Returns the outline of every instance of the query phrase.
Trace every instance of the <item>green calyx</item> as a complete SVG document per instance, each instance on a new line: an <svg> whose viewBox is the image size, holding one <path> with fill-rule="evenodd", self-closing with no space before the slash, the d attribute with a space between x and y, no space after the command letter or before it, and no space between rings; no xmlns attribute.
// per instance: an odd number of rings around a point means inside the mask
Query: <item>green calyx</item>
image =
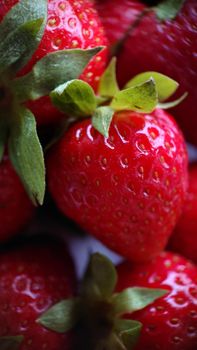
<svg viewBox="0 0 197 350"><path fill-rule="evenodd" d="M15 169L21 180L30 198L35 205L42 204L44 199L45 189L45 168L43 151L37 133L35 117L24 105L25 101L35 100L43 96L47 96L55 89L69 81L78 78L92 57L100 51L102 47L86 50L65 50L53 52L46 55L35 64L30 72L21 77L16 77L17 74L31 58L33 54L36 50L42 38L47 20L47 0L20 0L6 15L0 24L0 50L1 54L0 59L0 161L2 160L6 143L8 147L9 156Z"/></svg>
<svg viewBox="0 0 197 350"><path fill-rule="evenodd" d="M96 253L91 256L81 288L81 292L79 297L68 300L64 300L55 305L40 317L37 321L39 323L48 329L61 333L64 333L69 330L74 326L82 327L90 342L87 345L87 349L104 350L112 350L116 349L125 350L131 350L135 345L139 337L142 326L140 322L130 319L121 318L126 314L131 313L144 308L152 303L159 298L164 296L169 291L161 289L142 288L138 287L128 288L119 293L114 293L117 282L117 273L115 268L110 260L99 253Z"/></svg>
<svg viewBox="0 0 197 350"><path fill-rule="evenodd" d="M159 3L159 4L153 8L155 12L158 19L162 21L168 20L172 20L176 18L176 17L180 11L185 1L186 0L164 0L160 2Z"/></svg>
<svg viewBox="0 0 197 350"><path fill-rule="evenodd" d="M150 72L141 73L128 82L124 88L120 92L116 77L116 59L113 57L101 78L97 96L95 96L91 87L86 83L75 79L64 84L52 91L50 95L53 103L58 109L67 114L74 116L76 120L92 116L92 124L97 131L107 138L109 135L110 126L115 112L119 112L124 110L131 111L135 111L139 113L151 113L157 107L166 109L173 107L180 103L187 95L186 93L177 100L172 102L163 102L167 99L178 89L178 83L172 79L160 73L150 71Z"/></svg>

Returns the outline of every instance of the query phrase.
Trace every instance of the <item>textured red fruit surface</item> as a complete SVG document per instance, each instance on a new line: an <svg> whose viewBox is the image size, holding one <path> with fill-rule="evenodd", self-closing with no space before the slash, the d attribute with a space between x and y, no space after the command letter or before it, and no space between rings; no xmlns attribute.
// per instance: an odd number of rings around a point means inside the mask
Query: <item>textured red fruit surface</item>
<svg viewBox="0 0 197 350"><path fill-rule="evenodd" d="M111 45L116 44L117 41L122 39L125 37L125 33L132 27L141 14L145 7L142 3L137 0L132 1L130 0L96 0L96 7L101 18L101 20L106 31L107 38L108 38Z"/></svg>
<svg viewBox="0 0 197 350"><path fill-rule="evenodd" d="M65 298L72 296L75 288L75 277L71 260L63 248L53 242L47 242L46 237L43 243L32 243L10 251L0 254L0 284L1 288L0 299L1 310L0 311L0 336L5 336L24 335L24 340L19 350L35 350L42 349L55 350L70 349L71 334L60 334L48 330L35 322L38 317L55 303Z"/></svg>
<svg viewBox="0 0 197 350"><path fill-rule="evenodd" d="M143 326L138 345L134 348L137 350L192 350L197 349L197 268L184 258L174 254L163 252L148 264L134 265L126 262L118 267L118 273L119 277L117 291L130 287L137 286L153 288L163 288L170 291L167 295L159 299L152 304L141 311L132 314L131 318L142 322Z"/></svg>
<svg viewBox="0 0 197 350"><path fill-rule="evenodd" d="M197 83L197 61L196 57L197 45L197 29L196 25L197 11L197 0L186 0L182 9L175 19L162 22L158 20L153 12L146 14L135 29L130 32L118 56L118 78L121 86L127 82L132 77L140 72L154 70L162 73L176 80L180 83L179 95L186 91L189 93L188 97L177 107L173 109L173 115L175 115L187 138L192 143L197 144L197 123L195 114L197 97L197 91L195 87Z"/></svg>
<svg viewBox="0 0 197 350"><path fill-rule="evenodd" d="M107 45L107 40L104 33L99 17L90 0L79 1L65 0L48 0L48 18L43 37L39 46L28 65L22 70L21 74L27 73L37 61L47 54L47 53L65 49L75 49L80 48L84 49ZM61 115L52 105L48 97L43 97L37 101L29 102L28 106L35 115L39 124L44 123L54 122L60 119ZM98 85L99 79L105 68L107 60L107 49L105 49L95 56L88 65L81 76L82 79L91 84L92 87L96 90ZM0 8L0 22L4 16L18 0L2 0Z"/></svg>
<svg viewBox="0 0 197 350"><path fill-rule="evenodd" d="M169 247L197 263L197 166L196 164L190 167L189 176L189 187L188 192L183 209L182 215L176 227L171 239Z"/></svg>
<svg viewBox="0 0 197 350"><path fill-rule="evenodd" d="M13 168L6 154L0 164L0 224L0 242L8 239L17 233L24 228L24 227L31 219L35 210L30 200L27 195L21 182Z"/></svg>
<svg viewBox="0 0 197 350"><path fill-rule="evenodd" d="M112 249L130 259L140 261L149 259L163 249L180 215L187 185L187 155L182 135L174 121L167 113L161 110L156 110L151 115L132 112L123 112L116 114L111 124L109 138L105 138L94 129L89 119L76 124L69 130L52 150L49 155L47 165L49 188L57 205L64 214L74 220L86 230L95 236Z"/></svg>

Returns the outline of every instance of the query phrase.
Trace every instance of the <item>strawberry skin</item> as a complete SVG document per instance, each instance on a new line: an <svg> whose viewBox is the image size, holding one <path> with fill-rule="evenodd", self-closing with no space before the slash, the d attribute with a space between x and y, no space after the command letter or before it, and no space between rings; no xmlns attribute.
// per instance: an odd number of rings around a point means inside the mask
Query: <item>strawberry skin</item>
<svg viewBox="0 0 197 350"><path fill-rule="evenodd" d="M187 90L188 96L180 105L173 109L173 113L185 134L186 138L192 143L197 144L197 124L194 110L196 109L197 91L194 87L197 85L197 62L196 58L197 42L196 22L197 14L197 0L186 0L181 10L175 19L163 21L158 20L154 12L150 12L145 15L134 29L130 31L118 55L118 77L121 87L131 78L135 75L144 71L157 71L171 77L180 83L179 96Z"/></svg>
<svg viewBox="0 0 197 350"><path fill-rule="evenodd" d="M197 263L197 237L196 233L197 227L197 218L196 214L197 210L197 165L195 164L190 167L189 174L189 187L188 192L180 219L177 224L174 232L171 238L169 248L171 248L175 251L181 254Z"/></svg>
<svg viewBox="0 0 197 350"><path fill-rule="evenodd" d="M130 0L98 0L95 4L103 25L106 30L106 34L109 41L110 45L116 44L117 41L124 39L125 34L135 23L141 14L145 7L142 3L137 0L132 1Z"/></svg>
<svg viewBox="0 0 197 350"><path fill-rule="evenodd" d="M73 295L75 288L75 276L71 259L62 247L58 244L45 237L43 242L32 242L23 246L15 248L0 255L0 283L1 287L0 302L1 306L0 317L0 336L9 336L24 335L24 340L19 349L22 350L35 350L42 349L55 350L70 349L71 334L59 334L46 329L36 322L37 318L57 302Z"/></svg>
<svg viewBox="0 0 197 350"><path fill-rule="evenodd" d="M59 50L80 48L85 49L101 46L105 46L109 43L106 38L98 15L90 0L79 1L65 0L67 1L53 0L48 0L48 18L43 37L38 48L27 65L20 73L20 76L30 71L33 65L44 56L49 53ZM45 124L58 121L62 115L52 106L49 97L43 97L35 101L30 101L27 105L34 114L39 124ZM105 68L107 61L107 49L104 49L92 59L82 74L80 78L88 82L96 90L98 86L100 76L101 76ZM19 1L17 0L2 0L0 8L0 22L8 11Z"/></svg>
<svg viewBox="0 0 197 350"><path fill-rule="evenodd" d="M156 301L154 303L142 310L132 314L131 318L140 321L143 325L142 331L137 345L134 349L139 350L193 350L197 348L197 268L188 261L180 256L167 252L163 252L149 263L138 265L133 265L128 262L124 263L117 268L119 277L117 291L120 291L125 288L136 286L144 287L169 289L170 293Z"/></svg>
<svg viewBox="0 0 197 350"><path fill-rule="evenodd" d="M164 248L181 212L187 186L187 155L183 138L181 133L171 116L161 110L157 109L151 115L125 111L115 114L110 129L109 138L105 138L92 127L91 121L87 120L77 123L66 132L63 137L50 153L47 162L48 182L50 191L59 209L67 216L77 222L80 226L99 239L110 248L129 259L136 261L143 261L151 258Z"/></svg>
<svg viewBox="0 0 197 350"><path fill-rule="evenodd" d="M8 239L17 233L24 228L24 227L31 219L35 210L32 203L28 197L20 180L13 168L7 155L4 155L3 159L0 164L0 223L1 221L0 230L0 242Z"/></svg>

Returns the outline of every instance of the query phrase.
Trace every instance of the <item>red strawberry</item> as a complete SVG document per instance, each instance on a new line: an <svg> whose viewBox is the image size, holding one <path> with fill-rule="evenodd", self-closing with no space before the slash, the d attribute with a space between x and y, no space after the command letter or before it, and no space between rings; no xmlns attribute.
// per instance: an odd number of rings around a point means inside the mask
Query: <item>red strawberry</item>
<svg viewBox="0 0 197 350"><path fill-rule="evenodd" d="M106 30L106 34L108 38L111 45L116 44L117 41L124 39L125 35L132 27L136 22L139 18L145 8L145 7L140 1L136 0L97 0L96 3L96 7L101 18L103 25Z"/></svg>
<svg viewBox="0 0 197 350"><path fill-rule="evenodd" d="M8 239L12 236L19 232L29 222L32 217L34 212L34 208L23 187L10 162L6 154L0 164L0 223L1 221L0 230L0 242Z"/></svg>
<svg viewBox="0 0 197 350"><path fill-rule="evenodd" d="M197 268L188 261L180 256L173 254L163 252L149 263L138 265L133 265L127 262L124 263L117 268L119 278L117 287L117 291L122 291L122 289L135 286L154 288L162 288L170 290L170 293L163 297L144 309L130 315L130 318L140 321L143 325L139 341L135 349L144 350L193 350L197 348ZM126 317L129 318L129 313Z"/></svg>
<svg viewBox="0 0 197 350"><path fill-rule="evenodd" d="M90 0L79 1L65 0L67 1L53 0L48 0L48 13L47 24L45 28L43 37L35 53L30 61L20 73L20 75L23 75L31 70L33 65L48 53L59 50L80 48L84 49L107 45L107 40L105 36L99 19L97 13ZM48 97L41 97L40 99L27 103L27 105L33 112L39 124L58 121L61 115L52 105ZM105 49L96 56L89 64L80 77L89 83L90 83L95 90L97 89L99 79L104 70L107 59L107 50ZM19 2L18 0L2 0L0 8L0 23L11 7Z"/></svg>
<svg viewBox="0 0 197 350"><path fill-rule="evenodd" d="M60 334L48 330L36 322L40 315L56 302L73 295L75 288L75 280L73 266L69 256L61 246L55 242L45 239L41 242L31 242L20 247L16 247L0 254L0 284L1 288L0 299L1 308L0 315L0 347L4 349L15 349L14 344L15 337L23 336L23 338L20 344L16 349L24 350L28 349L33 350L43 349L54 350L70 349L71 338L71 334ZM8 339L13 342L13 346L7 347Z"/></svg>
<svg viewBox="0 0 197 350"><path fill-rule="evenodd" d="M173 112L184 132L188 141L197 144L197 123L194 111L196 108L197 93L195 87L197 83L197 62L196 58L197 42L196 22L197 12L197 0L186 0L178 14L174 19L160 20L153 11L147 12L135 28L132 28L129 35L127 35L123 46L118 55L118 76L120 84L123 85L131 78L135 75L144 71L157 71L167 75L173 78L180 83L181 87L180 93L187 91L189 94L183 103L174 109ZM127 11L124 16L127 17ZM167 13L170 14L169 8Z"/></svg>
<svg viewBox="0 0 197 350"><path fill-rule="evenodd" d="M181 133L171 116L162 110L157 109L151 114L142 114L135 112L124 111L115 114L109 132L109 137L104 137L96 131L88 120L77 123L68 130L49 155L47 165L49 189L57 205L61 211L90 233L95 236L112 249L131 260L140 261L150 259L163 249L174 227L181 212L187 185L187 156L184 141Z"/></svg>
<svg viewBox="0 0 197 350"><path fill-rule="evenodd" d="M197 237L196 233L197 229L197 217L196 213L197 209L197 164L190 166L189 177L189 187L188 192L183 209L182 216L178 222L174 232L171 238L169 247L175 251L183 255L197 263Z"/></svg>

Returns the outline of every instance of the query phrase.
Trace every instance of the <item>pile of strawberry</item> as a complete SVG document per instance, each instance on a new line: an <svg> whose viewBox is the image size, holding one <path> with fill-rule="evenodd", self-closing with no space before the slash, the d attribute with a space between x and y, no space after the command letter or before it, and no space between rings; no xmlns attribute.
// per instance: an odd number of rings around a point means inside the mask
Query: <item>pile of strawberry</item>
<svg viewBox="0 0 197 350"><path fill-rule="evenodd" d="M0 0L0 295L0 350L76 350L197 350L197 164L189 164L185 139L197 146L197 123L195 118L197 73L196 51L197 47L197 0L170 0L156 1L116 0ZM75 233L92 235L125 260L115 268L109 258L99 253L91 254L82 282L78 280L70 253L64 239L57 231L65 231L74 224Z"/></svg>

